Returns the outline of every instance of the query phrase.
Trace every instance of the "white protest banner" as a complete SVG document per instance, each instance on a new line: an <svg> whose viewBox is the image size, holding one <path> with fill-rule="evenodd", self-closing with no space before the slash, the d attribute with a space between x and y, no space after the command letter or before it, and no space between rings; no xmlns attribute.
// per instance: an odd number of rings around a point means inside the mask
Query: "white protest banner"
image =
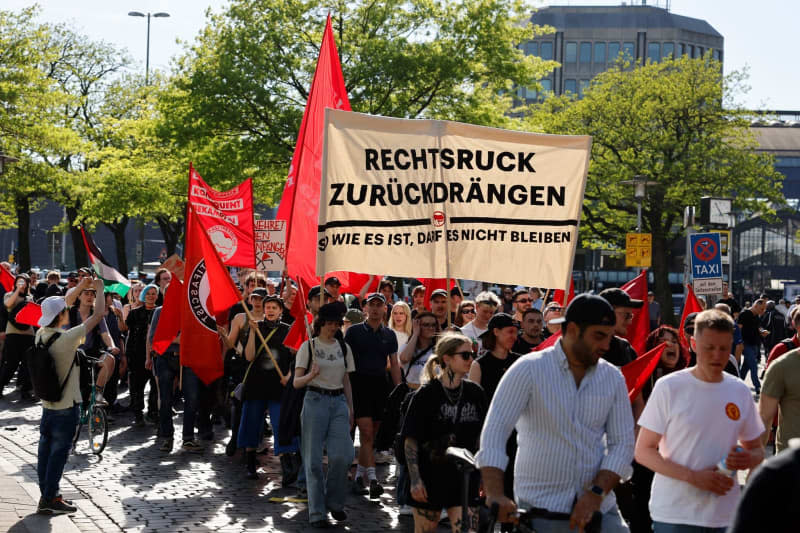
<svg viewBox="0 0 800 533"><path fill-rule="evenodd" d="M285 265L286 239L286 222L283 220L254 220L255 240L256 270L263 271L282 271Z"/></svg>
<svg viewBox="0 0 800 533"><path fill-rule="evenodd" d="M395 119L327 109L319 218L316 272L319 276L330 271L382 272L399 277L452 278L479 279L491 282L567 288L571 273L592 140L587 136L558 136L509 131L445 121Z"/></svg>

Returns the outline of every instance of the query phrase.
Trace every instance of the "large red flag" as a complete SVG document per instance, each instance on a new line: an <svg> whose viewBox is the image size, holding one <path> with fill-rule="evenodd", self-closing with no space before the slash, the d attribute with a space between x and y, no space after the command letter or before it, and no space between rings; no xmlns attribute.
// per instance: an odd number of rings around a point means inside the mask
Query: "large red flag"
<svg viewBox="0 0 800 533"><path fill-rule="evenodd" d="M306 323L310 324L313 317L306 309L304 293L301 287L299 287L291 308L290 313L295 319L283 342L284 345L296 351L301 347L302 343L308 339L308 332L306 328Z"/></svg>
<svg viewBox="0 0 800 533"><path fill-rule="evenodd" d="M627 339L638 354L644 354L647 337L650 331L649 307L647 303L647 270L642 270L640 274L630 281L621 287L632 299L637 299L642 300L646 303L639 309L634 311L634 316L631 324L628 329Z"/></svg>
<svg viewBox="0 0 800 533"><path fill-rule="evenodd" d="M18 312L14 321L36 327L39 327L39 321L42 316L41 306L33 302L29 302Z"/></svg>
<svg viewBox="0 0 800 533"><path fill-rule="evenodd" d="M287 221L286 257L286 268L288 274L309 287L319 284L315 272L316 268L317 230L321 180L323 145L324 113L326 107L351 111L329 15L326 24L317 64L286 183L282 195L276 219Z"/></svg>
<svg viewBox="0 0 800 533"><path fill-rule="evenodd" d="M180 330L181 322L181 305L183 294L183 284L177 276L173 276L167 288L164 298L152 344L152 349L158 353L163 354L175 338Z"/></svg>
<svg viewBox="0 0 800 533"><path fill-rule="evenodd" d="M330 272L325 275L325 280L331 277L335 277L341 282L340 293L348 293L358 295L365 284L369 281L370 275L358 273L341 271ZM382 276L375 275L365 294L376 292Z"/></svg>
<svg viewBox="0 0 800 533"><path fill-rule="evenodd" d="M198 219L226 265L250 268L256 268L255 251L252 179L249 178L228 191L218 191L208 185L190 163L188 200L191 206L193 206Z"/></svg>
<svg viewBox="0 0 800 533"><path fill-rule="evenodd" d="M562 289L557 289L554 291L553 300L554 301L558 302L564 307L568 306L570 302L575 298L574 280L571 276L570 281L569 293L565 302L565 291Z"/></svg>
<svg viewBox="0 0 800 533"><path fill-rule="evenodd" d="M629 396L631 402L639 395L644 385L655 369L666 346L666 343L662 343L643 355L642 355L635 360L623 366L621 370L625 378Z"/></svg>
<svg viewBox="0 0 800 533"><path fill-rule="evenodd" d="M15 276L3 266L0 266L0 283L7 293L14 289L14 282Z"/></svg>
<svg viewBox="0 0 800 533"><path fill-rule="evenodd" d="M190 204L187 208L186 241L186 280L181 312L181 364L191 368L204 383L209 384L223 375L222 349L213 310L238 300L238 293L196 216ZM211 293L216 305L211 305Z"/></svg>
<svg viewBox="0 0 800 533"><path fill-rule="evenodd" d="M685 339L684 328L684 324L687 316L692 313L703 311L703 308L696 297L691 284L687 284L688 291L686 300L680 320L679 327L679 339L682 345L688 350L689 346Z"/></svg>

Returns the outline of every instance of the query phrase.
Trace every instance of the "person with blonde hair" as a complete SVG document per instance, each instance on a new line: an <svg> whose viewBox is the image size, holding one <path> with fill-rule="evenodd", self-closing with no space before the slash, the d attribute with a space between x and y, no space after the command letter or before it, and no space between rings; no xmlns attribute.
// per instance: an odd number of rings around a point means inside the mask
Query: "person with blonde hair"
<svg viewBox="0 0 800 533"><path fill-rule="evenodd" d="M480 386L466 379L474 355L472 339L457 333L446 333L437 341L434 355L426 363L421 376L422 386L415 392L408 409L401 434L403 441L410 481L407 503L413 508L415 530L419 532L435 531L443 508L447 511L453 532L461 531L462 510L461 503L463 478L453 462L446 457L446 449L451 446L466 448L473 453L477 451L480 433L487 408L487 399ZM469 482L470 515L477 519L476 509L479 480L477 473Z"/></svg>
<svg viewBox="0 0 800 533"><path fill-rule="evenodd" d="M407 303L400 301L392 306L388 327L396 334L398 347L404 346L407 342L412 332L411 309Z"/></svg>

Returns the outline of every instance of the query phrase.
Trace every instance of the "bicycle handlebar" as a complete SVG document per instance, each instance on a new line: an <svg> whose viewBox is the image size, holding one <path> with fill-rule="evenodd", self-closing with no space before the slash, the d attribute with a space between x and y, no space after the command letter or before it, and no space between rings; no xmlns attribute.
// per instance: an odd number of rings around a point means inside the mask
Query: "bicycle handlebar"
<svg viewBox="0 0 800 533"><path fill-rule="evenodd" d="M76 351L76 355L81 359L83 359L89 362L96 363L101 362L103 358L107 355L112 355L107 351L100 351L97 357L92 356L87 354L83 349L79 348Z"/></svg>

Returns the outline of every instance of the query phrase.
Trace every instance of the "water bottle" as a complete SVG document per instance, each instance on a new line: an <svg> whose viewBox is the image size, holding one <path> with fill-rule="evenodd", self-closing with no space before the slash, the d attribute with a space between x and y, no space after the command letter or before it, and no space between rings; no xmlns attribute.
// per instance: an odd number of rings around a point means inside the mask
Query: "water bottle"
<svg viewBox="0 0 800 533"><path fill-rule="evenodd" d="M726 466L727 455L718 462L716 466L718 471L723 474L733 477L735 476L737 471L729 468ZM738 446L735 449L736 452L744 451L742 447Z"/></svg>

